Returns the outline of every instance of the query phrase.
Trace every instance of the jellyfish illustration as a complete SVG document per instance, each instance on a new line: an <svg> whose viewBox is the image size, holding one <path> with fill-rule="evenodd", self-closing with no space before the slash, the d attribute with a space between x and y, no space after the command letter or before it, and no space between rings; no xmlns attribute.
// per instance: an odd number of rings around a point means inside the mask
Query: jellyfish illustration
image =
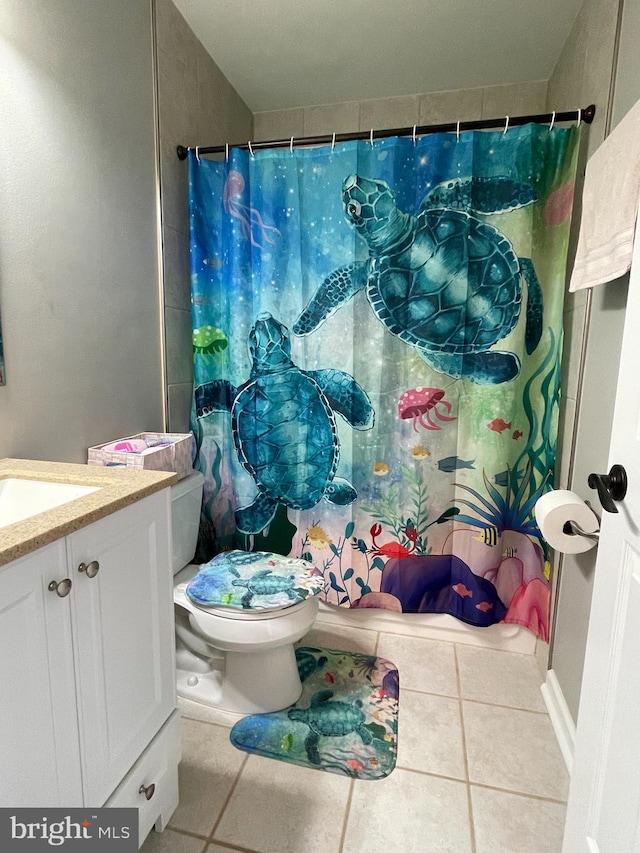
<svg viewBox="0 0 640 853"><path fill-rule="evenodd" d="M443 406L449 414L452 405L444 399L445 391L441 389L428 387L419 387L405 392L400 399L398 405L398 416L402 419L413 419L413 430L418 432L418 424L429 430L438 430L442 427L431 419L431 413L437 420L446 422L456 420L456 417L447 416L438 407Z"/></svg>
<svg viewBox="0 0 640 853"><path fill-rule="evenodd" d="M265 224L259 211L242 203L240 199L245 188L245 182L241 173L236 170L231 170L225 182L223 192L223 202L224 210L240 222L243 236L250 241L251 245L262 249L262 243L255 238L259 237L268 243L274 243L268 232L280 235L280 231L276 227Z"/></svg>
<svg viewBox="0 0 640 853"><path fill-rule="evenodd" d="M193 329L192 337L194 354L194 362L199 354L207 364L210 354L214 355L226 349L228 345L228 339L224 332L218 328L208 325Z"/></svg>

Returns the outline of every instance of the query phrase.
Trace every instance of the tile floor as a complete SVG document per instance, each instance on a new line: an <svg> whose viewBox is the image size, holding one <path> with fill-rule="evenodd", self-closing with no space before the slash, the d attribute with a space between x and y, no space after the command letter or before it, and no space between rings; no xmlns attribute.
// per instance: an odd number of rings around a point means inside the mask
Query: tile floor
<svg viewBox="0 0 640 853"><path fill-rule="evenodd" d="M560 853L569 778L540 694L541 677L532 656L318 622L302 643L375 653L396 663L401 676L398 765L386 780L361 782L236 751L229 741L229 728L238 718L180 699L183 716L183 760L180 767L181 802L164 834L152 832L142 848L143 853L219 853L230 850L257 853L533 853Z"/></svg>

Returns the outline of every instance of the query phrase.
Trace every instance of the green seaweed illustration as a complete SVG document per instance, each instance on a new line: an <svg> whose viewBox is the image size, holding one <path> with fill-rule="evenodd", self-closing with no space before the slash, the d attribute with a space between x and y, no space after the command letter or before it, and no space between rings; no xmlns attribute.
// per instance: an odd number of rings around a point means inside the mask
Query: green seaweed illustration
<svg viewBox="0 0 640 853"><path fill-rule="evenodd" d="M544 488L543 484L530 493L530 482L532 478L532 470L530 461L526 466L520 486L514 490L510 476L507 480L504 496L498 487L490 482L483 470L483 476L487 497L482 496L477 490L464 484L456 483L457 487L465 490L474 496L475 502L457 497L457 502L466 505L477 514L473 516L460 513L456 515L456 520L483 529L496 528L501 535L506 529L540 538L540 532L533 516L534 507Z"/></svg>
<svg viewBox="0 0 640 853"><path fill-rule="evenodd" d="M347 583L355 574L355 570L347 556L350 552L345 552L346 545L353 537L355 526L353 521L348 522L344 530L344 536L339 536L337 544L329 540L316 520L307 531L302 541L300 557L309 561L315 562L313 554L306 549L312 545L329 547L330 555L323 560L321 570L330 587L337 595L339 604L350 604L352 600ZM383 568L384 564L380 565L372 565L365 552L367 567L366 578L356 577L355 582L360 590L360 596L372 591L369 583L371 569Z"/></svg>
<svg viewBox="0 0 640 853"><path fill-rule="evenodd" d="M529 433L527 442L511 470L511 488L517 489L517 472L525 461L530 468L530 476L523 479L530 497L535 494L539 497L546 489L552 479L556 456L556 447L555 434L560 402L560 374L559 345L551 328L549 328L550 344L545 357L526 383L523 393L523 409L529 425ZM538 406L543 400L544 408L541 417L537 412L533 400Z"/></svg>
<svg viewBox="0 0 640 853"><path fill-rule="evenodd" d="M495 528L502 534L506 529L535 537L541 541L546 554L547 549L534 518L535 503L550 485L555 461L555 433L560 399L560 379L559 346L553 331L549 328L550 344L542 361L526 382L523 393L522 408L529 426L527 442L511 468L507 466L506 482L493 485L483 470L483 479L486 491L485 495L467 485L460 483L455 484L472 495L475 500L456 498L456 503L463 504L473 511L473 515L459 513L455 519L482 529ZM543 410L541 415L535 410L534 399L538 408L543 400Z"/></svg>
<svg viewBox="0 0 640 853"><path fill-rule="evenodd" d="M428 543L427 531L433 524L441 524L454 518L460 511L457 507L449 508L436 519L430 522L427 504L428 492L423 473L401 465L402 481L401 487L392 487L373 505L363 505L359 508L374 520L369 531L370 541L355 533L355 523L349 520L342 535L334 543L320 526L318 521L313 521L302 539L299 552L301 558L314 562L314 554L308 549L315 548L327 549L329 554L323 559L321 569L339 604L352 604L354 600L373 591L372 573L384 570L387 558L429 554L431 549ZM356 569L353 564L354 551L358 556L361 569ZM381 545L377 539L384 531L387 541ZM355 585L355 590L350 589L350 582Z"/></svg>
<svg viewBox="0 0 640 853"><path fill-rule="evenodd" d="M428 491L422 470L414 470L401 464L403 487L391 487L375 505L362 505L361 509L372 517L377 524L373 525L370 532L374 538L380 534L384 526L400 548L417 556L431 554L431 548L428 543L427 530L435 524L441 524L454 518L460 511L454 507L446 510L434 520L430 522L427 504Z"/></svg>

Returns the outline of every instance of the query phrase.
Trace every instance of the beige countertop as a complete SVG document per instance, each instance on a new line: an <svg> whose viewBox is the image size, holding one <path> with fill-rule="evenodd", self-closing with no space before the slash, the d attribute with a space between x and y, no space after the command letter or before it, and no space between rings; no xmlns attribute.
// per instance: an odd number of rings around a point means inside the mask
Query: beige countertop
<svg viewBox="0 0 640 853"><path fill-rule="evenodd" d="M0 529L0 566L13 561L133 503L178 481L175 473L76 464L4 458L0 460L0 480L9 478L26 479L100 487L99 490Z"/></svg>

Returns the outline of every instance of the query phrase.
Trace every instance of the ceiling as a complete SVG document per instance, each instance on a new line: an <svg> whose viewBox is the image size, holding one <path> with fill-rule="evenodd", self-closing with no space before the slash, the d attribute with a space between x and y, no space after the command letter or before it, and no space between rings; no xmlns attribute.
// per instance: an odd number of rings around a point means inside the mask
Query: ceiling
<svg viewBox="0 0 640 853"><path fill-rule="evenodd" d="M583 0L379 0L173 0L176 6L252 112L412 94L548 80Z"/></svg>

